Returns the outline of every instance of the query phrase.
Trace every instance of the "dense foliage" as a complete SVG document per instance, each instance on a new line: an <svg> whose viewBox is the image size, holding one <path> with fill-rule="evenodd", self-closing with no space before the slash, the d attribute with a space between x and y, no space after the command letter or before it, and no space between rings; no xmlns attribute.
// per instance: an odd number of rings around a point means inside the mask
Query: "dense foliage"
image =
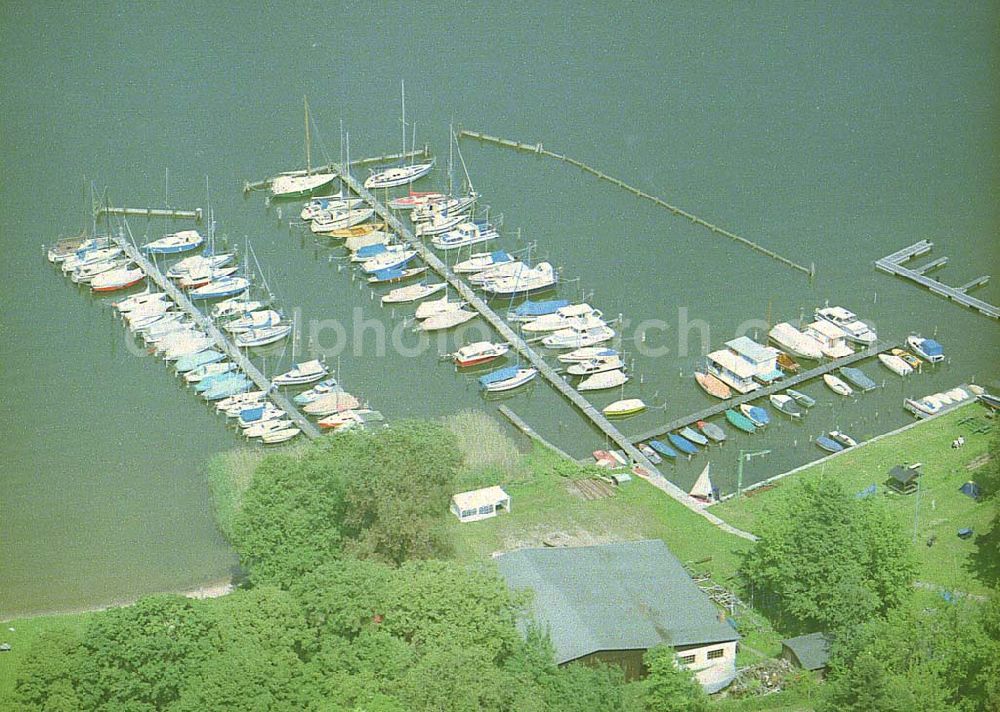
<svg viewBox="0 0 1000 712"><path fill-rule="evenodd" d="M873 498L859 500L848 494L836 480L822 479L800 483L794 497L784 498L760 515L756 531L760 538L756 546L746 552L742 566L743 573L756 592L766 600L770 595L775 608L794 625L814 629L842 629L885 613L898 605L908 596L915 569L911 547L883 503Z"/></svg>
<svg viewBox="0 0 1000 712"><path fill-rule="evenodd" d="M27 710L301 710L395 712L418 710L488 710L526 712L665 709L658 701L705 698L688 673L674 670L672 650L661 650L653 660L655 685L626 685L619 668L556 665L547 637L533 628L524 635L516 628L526 600L509 590L491 566L471 567L432 558L445 550L438 533L462 458L452 433L437 424L405 422L381 433L359 433L259 461L249 486L242 489L230 532L249 576L248 588L217 600L195 601L176 596L152 596L132 606L93 615L82 634L60 629L42 636L19 671L16 686L17 701Z"/></svg>

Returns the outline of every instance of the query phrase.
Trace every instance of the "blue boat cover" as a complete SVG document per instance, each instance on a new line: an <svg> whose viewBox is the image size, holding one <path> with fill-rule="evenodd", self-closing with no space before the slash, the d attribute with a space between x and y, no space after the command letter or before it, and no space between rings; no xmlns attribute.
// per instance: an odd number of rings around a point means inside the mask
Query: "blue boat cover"
<svg viewBox="0 0 1000 712"><path fill-rule="evenodd" d="M677 453L671 447L658 440L652 440L648 443L654 450L665 456L672 458L677 458Z"/></svg>
<svg viewBox="0 0 1000 712"><path fill-rule="evenodd" d="M755 378L763 383L768 384L783 378L785 374L780 370L776 369L766 374L760 375L754 375Z"/></svg>
<svg viewBox="0 0 1000 712"><path fill-rule="evenodd" d="M486 386L498 382L514 378L517 374L519 369L516 367L505 367L492 372L479 378L479 381L482 386Z"/></svg>
<svg viewBox="0 0 1000 712"><path fill-rule="evenodd" d="M940 356L944 354L943 346L939 343L931 339L923 339L920 343L920 349L929 356Z"/></svg>
<svg viewBox="0 0 1000 712"><path fill-rule="evenodd" d="M668 433L668 437L672 444L681 451L687 454L695 454L698 452L698 448L692 443L678 434L672 433Z"/></svg>
<svg viewBox="0 0 1000 712"><path fill-rule="evenodd" d="M770 417L766 410L757 406L752 406L749 408L751 419L766 425L770 422Z"/></svg>
<svg viewBox="0 0 1000 712"><path fill-rule="evenodd" d="M387 251L386 245L382 244L375 244L373 245L367 245L362 247L356 251L355 255L360 258L369 257L373 257Z"/></svg>
<svg viewBox="0 0 1000 712"><path fill-rule="evenodd" d="M262 417L265 409L265 405L253 406L255 407L246 408L240 411L239 418L245 422L250 422L258 420Z"/></svg>
<svg viewBox="0 0 1000 712"><path fill-rule="evenodd" d="M388 269L378 270L372 274L376 281L387 281L398 278L403 276L403 271L397 268L386 268Z"/></svg>
<svg viewBox="0 0 1000 712"><path fill-rule="evenodd" d="M511 255L505 251L495 251L490 254L493 264L499 264L507 262L514 260Z"/></svg>
<svg viewBox="0 0 1000 712"><path fill-rule="evenodd" d="M826 436L819 436L816 440L817 444L819 444L825 449L835 452L843 451L844 447L840 444Z"/></svg>
<svg viewBox="0 0 1000 712"><path fill-rule="evenodd" d="M514 315L523 317L532 316L541 316L556 312L559 309L569 305L569 300L561 300L535 301L527 300L514 309Z"/></svg>

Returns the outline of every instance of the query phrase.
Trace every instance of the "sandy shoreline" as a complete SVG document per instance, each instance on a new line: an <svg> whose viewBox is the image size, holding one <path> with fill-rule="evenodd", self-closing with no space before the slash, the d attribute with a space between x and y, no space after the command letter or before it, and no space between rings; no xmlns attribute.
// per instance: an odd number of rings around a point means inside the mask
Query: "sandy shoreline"
<svg viewBox="0 0 1000 712"><path fill-rule="evenodd" d="M141 598L154 595L173 594L184 596L188 598L200 600L220 597L228 594L235 590L235 586L230 578L225 578L212 581L198 587L147 593L127 598L114 600L109 602L87 606L52 609L33 611L0 618L0 622L6 622L15 620L48 616L67 615L95 612L132 605Z"/></svg>

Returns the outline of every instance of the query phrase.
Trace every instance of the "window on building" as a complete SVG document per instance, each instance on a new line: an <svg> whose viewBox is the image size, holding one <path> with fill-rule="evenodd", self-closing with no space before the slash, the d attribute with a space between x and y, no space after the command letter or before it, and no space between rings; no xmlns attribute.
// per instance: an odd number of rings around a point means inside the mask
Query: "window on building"
<svg viewBox="0 0 1000 712"><path fill-rule="evenodd" d="M494 510L494 504L486 504L488 505L483 505L479 507L479 514L491 514Z"/></svg>
<svg viewBox="0 0 1000 712"><path fill-rule="evenodd" d="M693 654L687 655L679 656L679 662L684 665L689 665L695 663L695 655Z"/></svg>
<svg viewBox="0 0 1000 712"><path fill-rule="evenodd" d="M716 659L724 657L724 649L721 648L708 651L707 656L708 660Z"/></svg>

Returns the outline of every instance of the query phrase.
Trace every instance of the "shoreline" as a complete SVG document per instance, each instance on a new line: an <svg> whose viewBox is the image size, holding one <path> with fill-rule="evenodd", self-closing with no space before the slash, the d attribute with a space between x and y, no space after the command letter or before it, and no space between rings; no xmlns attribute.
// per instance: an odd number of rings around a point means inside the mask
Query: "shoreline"
<svg viewBox="0 0 1000 712"><path fill-rule="evenodd" d="M0 623L41 617L73 615L98 612L132 605L142 598L158 595L177 595L196 600L201 600L221 597L233 592L236 588L231 577L212 580L200 586L180 589L151 592L126 598L112 600L108 602L77 607L57 608L25 612L20 614L0 616Z"/></svg>

